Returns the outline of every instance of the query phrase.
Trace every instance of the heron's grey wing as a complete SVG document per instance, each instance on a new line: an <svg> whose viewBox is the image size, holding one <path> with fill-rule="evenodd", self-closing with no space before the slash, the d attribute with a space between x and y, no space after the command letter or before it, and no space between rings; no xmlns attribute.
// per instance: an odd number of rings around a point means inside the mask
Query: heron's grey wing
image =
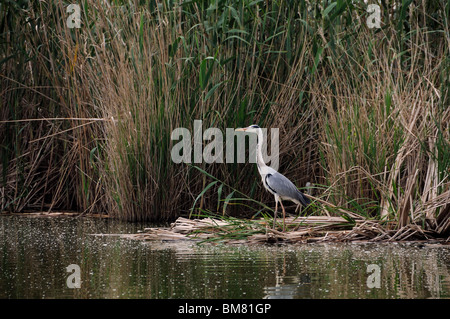
<svg viewBox="0 0 450 319"><path fill-rule="evenodd" d="M287 178L283 175L277 172L275 173L266 175L265 180L269 188L273 191L278 195L282 197L295 199L295 200L299 201L302 205L306 207L311 202L308 198L298 190L296 186Z"/></svg>

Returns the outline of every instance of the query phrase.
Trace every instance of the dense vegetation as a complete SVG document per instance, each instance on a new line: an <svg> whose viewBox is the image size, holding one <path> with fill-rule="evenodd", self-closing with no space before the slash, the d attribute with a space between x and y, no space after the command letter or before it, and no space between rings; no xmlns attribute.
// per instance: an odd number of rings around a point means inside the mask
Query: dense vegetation
<svg viewBox="0 0 450 319"><path fill-rule="evenodd" d="M194 120L202 120L203 127L233 128L258 123L261 127L280 128L280 170L301 188L308 182L316 185L313 194L327 204L315 214L335 214L335 207L368 218L385 218L401 226L411 222L443 234L450 230L450 128L449 92L450 78L450 3L446 1L377 1L381 9L381 28L369 28L367 6L363 1L274 1L254 0L180 1L136 1L131 0L77 1L81 8L81 28L67 28L67 1L22 1L0 3L0 125L1 209L8 211L71 209L86 213L101 212L126 220L168 220L189 212L194 202L197 210L235 215L256 213L262 206L258 202L273 206L273 198L261 187L256 168L251 164L176 164L171 161L171 132L178 127L193 129ZM257 201L244 203L231 198L246 196Z"/></svg>

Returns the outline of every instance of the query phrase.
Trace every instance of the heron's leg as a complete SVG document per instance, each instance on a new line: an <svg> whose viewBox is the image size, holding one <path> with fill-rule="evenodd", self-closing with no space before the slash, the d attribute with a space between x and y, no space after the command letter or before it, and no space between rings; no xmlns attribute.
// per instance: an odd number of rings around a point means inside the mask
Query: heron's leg
<svg viewBox="0 0 450 319"><path fill-rule="evenodd" d="M276 203L274 216L273 223L273 229L275 229L276 223L277 214L278 206L278 200L275 196L275 201Z"/></svg>
<svg viewBox="0 0 450 319"><path fill-rule="evenodd" d="M283 233L285 230L285 210L281 200L280 199L281 208L282 206L283 216Z"/></svg>

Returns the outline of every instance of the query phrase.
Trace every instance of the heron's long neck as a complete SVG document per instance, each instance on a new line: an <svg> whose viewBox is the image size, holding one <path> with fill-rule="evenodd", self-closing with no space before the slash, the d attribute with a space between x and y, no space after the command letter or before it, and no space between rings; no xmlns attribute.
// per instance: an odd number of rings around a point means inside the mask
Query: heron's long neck
<svg viewBox="0 0 450 319"><path fill-rule="evenodd" d="M262 145L264 141L263 139L264 137L261 129L258 129L257 134L257 139L256 156L257 164L259 169L267 166L264 161L262 154Z"/></svg>

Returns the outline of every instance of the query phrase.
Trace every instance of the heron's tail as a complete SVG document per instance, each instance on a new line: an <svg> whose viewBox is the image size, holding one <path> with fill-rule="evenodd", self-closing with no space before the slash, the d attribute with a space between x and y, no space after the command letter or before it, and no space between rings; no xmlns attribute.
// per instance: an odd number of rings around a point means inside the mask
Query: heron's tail
<svg viewBox="0 0 450 319"><path fill-rule="evenodd" d="M299 191L298 192L298 199L301 204L305 207L307 207L311 202L309 198L304 195L304 194Z"/></svg>

